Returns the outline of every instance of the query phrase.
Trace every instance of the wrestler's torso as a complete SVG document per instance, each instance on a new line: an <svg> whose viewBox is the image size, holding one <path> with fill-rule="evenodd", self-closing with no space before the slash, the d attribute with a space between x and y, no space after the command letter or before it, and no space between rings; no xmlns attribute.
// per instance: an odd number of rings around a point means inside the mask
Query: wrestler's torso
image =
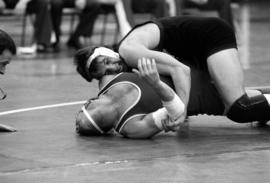
<svg viewBox="0 0 270 183"><path fill-rule="evenodd" d="M132 73L120 73L100 90L99 95L108 95L112 94L114 99L119 105L118 109L120 114L115 124L115 130L121 133L121 129L124 127L127 122L135 119L138 120L145 116L147 114L153 112L162 107L161 101L159 97L156 93L144 80L139 78L136 74ZM209 76L204 73L200 71L194 70L191 76L192 81L191 84L190 98L187 110L187 116L202 114L217 115L222 115L224 111L224 106L220 97L217 91L214 86L211 82ZM167 83L172 89L173 87L172 82L169 78L160 76L163 82Z"/></svg>
<svg viewBox="0 0 270 183"><path fill-rule="evenodd" d="M144 116L149 113L153 112L162 107L161 101L155 91L143 80L133 73L120 73L106 85L100 90L99 95L103 95L109 92L115 92L116 88L130 88L124 92L120 90L117 94L119 98L117 102L119 103L119 118L115 125L115 130L121 133L121 130L127 121L128 121L135 117Z"/></svg>

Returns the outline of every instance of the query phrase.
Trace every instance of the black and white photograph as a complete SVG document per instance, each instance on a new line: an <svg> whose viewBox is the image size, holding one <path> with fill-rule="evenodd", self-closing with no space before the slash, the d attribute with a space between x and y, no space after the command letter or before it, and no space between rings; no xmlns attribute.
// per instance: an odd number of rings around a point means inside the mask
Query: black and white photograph
<svg viewBox="0 0 270 183"><path fill-rule="evenodd" d="M7 183L150 183L267 183L270 177L270 0L0 0L0 183Z"/></svg>

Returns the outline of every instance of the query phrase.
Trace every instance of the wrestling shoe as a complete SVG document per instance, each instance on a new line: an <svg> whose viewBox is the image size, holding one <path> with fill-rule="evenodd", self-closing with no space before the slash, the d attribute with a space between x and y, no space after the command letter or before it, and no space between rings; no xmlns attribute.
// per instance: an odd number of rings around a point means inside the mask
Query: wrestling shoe
<svg viewBox="0 0 270 183"><path fill-rule="evenodd" d="M3 124L0 124L0 132L13 132L18 131L14 128Z"/></svg>

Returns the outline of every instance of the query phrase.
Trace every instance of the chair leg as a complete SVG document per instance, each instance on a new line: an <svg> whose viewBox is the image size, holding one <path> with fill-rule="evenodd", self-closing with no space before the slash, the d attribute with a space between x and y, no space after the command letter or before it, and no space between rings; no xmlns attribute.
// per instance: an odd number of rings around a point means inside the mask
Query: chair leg
<svg viewBox="0 0 270 183"><path fill-rule="evenodd" d="M114 15L116 23L116 27L114 36L114 40L113 45L117 43L118 39L119 31L120 33L119 28L120 26L118 21L116 13L114 13Z"/></svg>
<svg viewBox="0 0 270 183"><path fill-rule="evenodd" d="M27 15L25 12L23 16L22 29L21 40L21 44L19 45L24 46L25 46L25 42L26 30L27 16Z"/></svg>
<svg viewBox="0 0 270 183"><path fill-rule="evenodd" d="M76 15L72 13L71 15L70 24L70 29L69 34L72 35L73 31L73 26L75 21L75 17Z"/></svg>
<svg viewBox="0 0 270 183"><path fill-rule="evenodd" d="M104 14L104 18L102 28L101 40L100 45L104 45L105 41L106 32L106 28L108 20L108 15L106 14Z"/></svg>

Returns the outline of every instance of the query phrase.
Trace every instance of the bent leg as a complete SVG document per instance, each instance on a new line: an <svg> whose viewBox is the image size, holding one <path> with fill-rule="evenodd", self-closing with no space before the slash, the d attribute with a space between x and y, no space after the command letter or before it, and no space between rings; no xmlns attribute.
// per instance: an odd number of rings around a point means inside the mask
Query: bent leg
<svg viewBox="0 0 270 183"><path fill-rule="evenodd" d="M100 11L100 4L98 3L92 3L87 1L86 7L83 10L80 14L79 18L79 22L73 34L72 33L72 37L74 37L74 39L78 39L79 36L86 36L91 37L93 30L94 24Z"/></svg>
<svg viewBox="0 0 270 183"><path fill-rule="evenodd" d="M207 59L208 68L210 75L214 82L216 87L222 98L224 102L226 109L230 108L233 103L239 98L243 95L245 94L245 92L243 84L243 73L238 56L237 50L233 48L234 49L228 49L220 51L209 56Z"/></svg>
<svg viewBox="0 0 270 183"><path fill-rule="evenodd" d="M60 40L61 29L62 17L62 13L64 5L64 1L62 0L52 0L50 1L51 5L51 10L50 8L52 23L53 29L55 33L56 39L57 44Z"/></svg>
<svg viewBox="0 0 270 183"><path fill-rule="evenodd" d="M47 46L51 45L50 44L50 40L51 36L52 28L51 18L49 12L49 2L46 0L32 0L27 4L27 8L28 12L33 13L37 16L36 17L34 23L34 38L37 43L37 44L41 44Z"/></svg>
<svg viewBox="0 0 270 183"><path fill-rule="evenodd" d="M243 84L243 72L238 58L236 49L228 49L216 53L210 56L207 60L209 72L223 100L226 107L226 116L233 121L242 123L256 121L266 120L270 120L270 108L269 104L265 95L261 94L254 96L249 97L246 93Z"/></svg>

